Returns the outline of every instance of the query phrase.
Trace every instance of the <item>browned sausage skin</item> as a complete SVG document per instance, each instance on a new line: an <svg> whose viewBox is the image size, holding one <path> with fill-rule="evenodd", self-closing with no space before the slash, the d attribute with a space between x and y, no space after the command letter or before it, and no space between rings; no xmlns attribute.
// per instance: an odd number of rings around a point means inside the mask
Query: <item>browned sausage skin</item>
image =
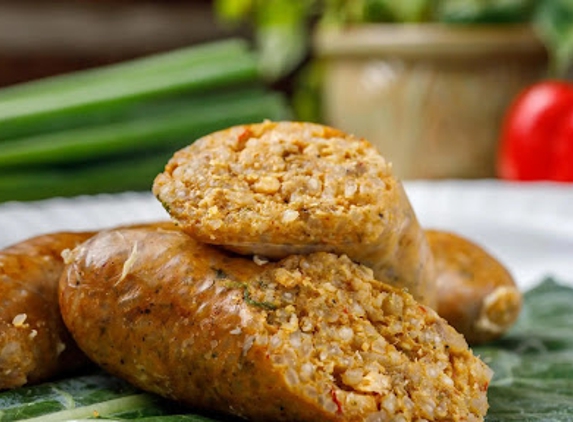
<svg viewBox="0 0 573 422"><path fill-rule="evenodd" d="M477 344L491 341L501 336L511 327L518 317L522 304L522 296L508 270L490 254L476 244L456 234L434 230L427 230L426 235L434 257L437 276L436 281L438 292L438 313L460 332L464 335L470 344Z"/></svg>
<svg viewBox="0 0 573 422"><path fill-rule="evenodd" d="M58 232L34 237L8 247L0 252L0 390L19 387L25 384L44 381L52 377L64 374L86 365L89 361L80 351L66 329L61 317L58 301L58 284L64 265L62 254L75 247L95 234L95 232ZM173 227L172 223L165 222L135 225L130 227Z"/></svg>
<svg viewBox="0 0 573 422"><path fill-rule="evenodd" d="M198 240L247 255L255 254L278 259L294 254L305 254L322 251L348 255L351 259L372 268L377 279L407 290L422 303L435 307L433 262L426 239L400 181L393 176L391 166L368 141L327 126L301 122L268 122L237 126L205 136L177 152L154 181L153 192L182 229Z"/></svg>
<svg viewBox="0 0 573 422"><path fill-rule="evenodd" d="M256 421L365 421L452 420L481 421L487 409L486 391L491 374L488 368L470 352L463 337L430 309L416 302L410 294L375 280L371 269L352 262L348 257L323 252L290 256L280 261L265 264L200 243L180 231L150 228L101 232L66 256L67 264L60 283L60 305L65 322L81 348L103 368L144 389L197 407L231 413Z"/></svg>
<svg viewBox="0 0 573 422"><path fill-rule="evenodd" d="M57 286L64 264L60 254L63 250L73 248L90 237L93 233L55 233L36 237L14 245L0 251L0 390L19 387L25 384L40 382L56 374L77 368L87 362L85 356L78 350L62 322L57 299Z"/></svg>

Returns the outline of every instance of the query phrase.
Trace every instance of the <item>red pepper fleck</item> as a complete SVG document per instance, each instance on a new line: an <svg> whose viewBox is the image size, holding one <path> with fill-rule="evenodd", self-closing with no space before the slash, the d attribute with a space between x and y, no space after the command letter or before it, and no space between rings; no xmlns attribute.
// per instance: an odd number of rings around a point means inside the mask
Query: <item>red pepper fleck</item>
<svg viewBox="0 0 573 422"><path fill-rule="evenodd" d="M251 138L253 134L251 130L247 129L245 129L244 132L241 133L238 138L238 143L241 144L245 143L247 141Z"/></svg>
<svg viewBox="0 0 573 422"><path fill-rule="evenodd" d="M419 306L419 308L423 313L427 313L427 309L423 306Z"/></svg>
<svg viewBox="0 0 573 422"><path fill-rule="evenodd" d="M346 307L343 309L343 313L348 314L349 314L349 312L347 308Z"/></svg>
<svg viewBox="0 0 573 422"><path fill-rule="evenodd" d="M331 389L331 396L333 401L337 406L337 412L338 414L342 414L343 413L342 409L342 405L340 401L339 401L337 397L336 392L334 389Z"/></svg>
<svg viewBox="0 0 573 422"><path fill-rule="evenodd" d="M482 386L481 390L485 392L486 391L487 391L489 386L489 382L485 382Z"/></svg>

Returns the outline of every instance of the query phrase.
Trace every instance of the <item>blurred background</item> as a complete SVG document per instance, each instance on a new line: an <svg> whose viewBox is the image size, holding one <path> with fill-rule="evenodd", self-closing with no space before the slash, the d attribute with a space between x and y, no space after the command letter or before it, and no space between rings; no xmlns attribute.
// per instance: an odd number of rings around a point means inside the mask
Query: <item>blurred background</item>
<svg viewBox="0 0 573 422"><path fill-rule="evenodd" d="M30 80L104 65L150 54L242 34L240 30L217 24L211 0L65 0L21 0L17 1L1 0L0 5L0 86L5 86Z"/></svg>
<svg viewBox="0 0 573 422"><path fill-rule="evenodd" d="M284 119L306 120L328 124L369 139L392 164L396 174L404 180L465 179L501 179L515 181L573 182L573 87L570 83L570 62L573 55L573 2L566 0L303 0L295 2L288 0L53 0L0 0L0 202L111 192L148 191L154 178L173 152L205 134L235 124Z"/></svg>

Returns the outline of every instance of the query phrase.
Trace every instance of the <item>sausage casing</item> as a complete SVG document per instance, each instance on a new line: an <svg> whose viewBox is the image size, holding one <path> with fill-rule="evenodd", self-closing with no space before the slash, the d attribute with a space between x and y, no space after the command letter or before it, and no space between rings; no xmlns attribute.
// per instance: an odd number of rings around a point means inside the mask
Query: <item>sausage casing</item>
<svg viewBox="0 0 573 422"><path fill-rule="evenodd" d="M464 335L470 344L478 344L494 340L504 334L518 318L522 304L522 295L508 270L490 254L476 244L456 234L434 230L427 230L426 234L433 254L436 267L436 282L438 293L438 313L460 332Z"/></svg>
<svg viewBox="0 0 573 422"><path fill-rule="evenodd" d="M85 364L87 360L74 344L62 321L59 310L57 292L59 279L64 266L61 254L63 250L73 248L91 236L93 233L56 233L36 237L14 245L0 251L0 390L19 387L25 384L42 381L56 374L74 369Z"/></svg>
<svg viewBox="0 0 573 422"><path fill-rule="evenodd" d="M486 391L491 374L488 368L470 352L464 339L431 309L419 304L411 295L374 279L372 269L353 263L349 258L324 252L292 256L275 263L262 263L197 242L181 231L160 229L134 229L102 232L70 252L60 285L60 300L63 317L74 338L87 355L105 369L146 390L201 408L239 415L254 421L296 421L431 420L482 420L487 408Z"/></svg>
<svg viewBox="0 0 573 422"><path fill-rule="evenodd" d="M435 305L435 295L432 257L426 239L400 182L392 175L391 166L368 141L326 126L299 122L266 122L259 124L237 126L205 136L175 154L155 180L153 190L166 209L184 230L200 241L221 246L246 255L256 254L278 259L291 255L323 251L347 255L354 260L373 269L377 279L405 288L421 302L431 306Z"/></svg>

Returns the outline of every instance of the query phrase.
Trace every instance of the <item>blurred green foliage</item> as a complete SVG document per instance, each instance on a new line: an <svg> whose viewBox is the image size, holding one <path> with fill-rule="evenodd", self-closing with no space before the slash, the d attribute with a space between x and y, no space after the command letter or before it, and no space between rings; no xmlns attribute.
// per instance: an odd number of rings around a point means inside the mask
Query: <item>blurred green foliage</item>
<svg viewBox="0 0 573 422"><path fill-rule="evenodd" d="M252 25L261 57L261 65L263 72L269 80L276 80L289 74L307 57L310 50L309 38L312 25L343 25L363 23L416 23L431 22L462 25L479 24L504 24L531 23L536 27L541 38L546 44L552 60L551 68L557 77L567 70L573 57L573 0L357 0L215 0L215 11L222 21L237 24L243 22Z"/></svg>

